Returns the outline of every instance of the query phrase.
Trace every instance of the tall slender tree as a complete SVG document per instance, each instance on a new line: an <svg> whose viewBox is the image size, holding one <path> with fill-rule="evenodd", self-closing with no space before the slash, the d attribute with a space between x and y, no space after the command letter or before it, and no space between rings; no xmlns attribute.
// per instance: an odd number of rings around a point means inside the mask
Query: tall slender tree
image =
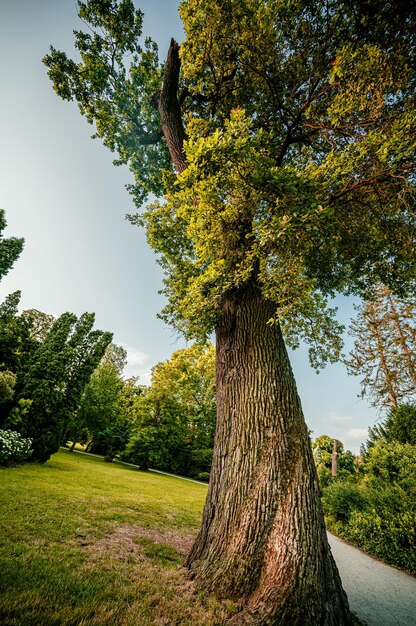
<svg viewBox="0 0 416 626"><path fill-rule="evenodd" d="M18 357L17 352L21 337L18 331L16 319L18 304L20 300L20 292L16 292L6 297L0 308L0 420L1 418L5 403L12 398L16 379L14 371ZM2 234L7 224L4 210L0 209L0 280L5 276L15 261L19 256L23 248L24 240L20 238L13 237L4 239Z"/></svg>
<svg viewBox="0 0 416 626"><path fill-rule="evenodd" d="M169 300L163 316L189 336L202 336L215 329L217 356L217 425L213 469L200 532L187 562L199 586L239 602L242 610L229 621L240 625L302 624L349 625L348 604L328 546L308 434L283 338L295 344L299 335L310 340L312 361L316 366L338 355L340 330L325 299L337 291L363 293L370 282L380 281L401 290L414 278L414 85L414 13L403 3L290 0L184 0L179 7L187 37L181 47L172 39L165 64L159 65L156 46L148 39L141 45L142 14L130 0L79 1L79 11L90 30L74 34L82 60L77 63L55 49L44 59L58 95L76 101L107 147L118 152L118 163L129 163L136 180L131 190L139 207L150 192L166 198L154 203L137 222L147 224L149 242L158 252L166 273L165 292Z"/></svg>
<svg viewBox="0 0 416 626"><path fill-rule="evenodd" d="M94 371L82 394L79 405L70 422L67 435L74 445L84 437L89 447L97 443L97 435L120 422L123 414L121 398L123 387L121 375L127 360L127 354L125 349L114 344L110 344L100 362ZM97 447L99 452L105 451L105 437L100 437L102 445Z"/></svg>
<svg viewBox="0 0 416 626"><path fill-rule="evenodd" d="M43 341L33 353L18 382L16 401L27 399L31 400L30 408L20 429L23 435L33 440L32 460L43 463L48 460L53 453L57 452L64 439L67 427L72 414L78 406L83 391L91 375L97 366L112 338L112 334L92 329L94 322L94 314L85 313L78 319L74 314L64 313L54 323Z"/></svg>

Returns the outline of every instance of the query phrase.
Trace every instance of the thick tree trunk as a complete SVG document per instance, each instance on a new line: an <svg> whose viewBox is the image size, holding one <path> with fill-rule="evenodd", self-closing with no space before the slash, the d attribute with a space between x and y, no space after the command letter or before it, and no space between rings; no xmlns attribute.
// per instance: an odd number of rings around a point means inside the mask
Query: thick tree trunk
<svg viewBox="0 0 416 626"><path fill-rule="evenodd" d="M217 330L217 426L213 466L202 526L187 563L200 586L222 597L232 598L241 604L242 610L229 621L233 625L268 626L280 624L309 626L350 624L348 604L327 540L310 442L292 372L279 327L268 323L274 312L273 306L264 300L259 290L251 287L224 301L222 320Z"/></svg>

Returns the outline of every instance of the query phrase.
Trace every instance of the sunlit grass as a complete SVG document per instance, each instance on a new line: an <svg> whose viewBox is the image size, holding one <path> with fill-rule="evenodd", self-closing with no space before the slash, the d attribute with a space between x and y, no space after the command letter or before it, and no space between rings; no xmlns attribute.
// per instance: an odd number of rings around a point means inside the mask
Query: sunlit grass
<svg viewBox="0 0 416 626"><path fill-rule="evenodd" d="M62 450L45 465L30 465L0 470L0 623L4 626L43 625L87 625L91 624L145 626L213 626L222 622L226 608L213 599L196 593L182 566L184 554L198 528L207 487L165 476L138 471L129 467L105 463L100 459Z"/></svg>

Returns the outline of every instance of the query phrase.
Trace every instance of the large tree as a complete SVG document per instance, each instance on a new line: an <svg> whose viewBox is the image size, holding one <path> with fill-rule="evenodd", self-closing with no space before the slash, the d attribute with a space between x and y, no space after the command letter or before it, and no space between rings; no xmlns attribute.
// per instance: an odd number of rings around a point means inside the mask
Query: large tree
<svg viewBox="0 0 416 626"><path fill-rule="evenodd" d="M159 64L156 46L148 39L141 45L142 15L129 0L91 0L79 3L80 15L90 28L74 33L81 60L77 63L53 48L45 60L58 95L76 101L107 147L118 153L118 163L128 163L136 179L131 190L139 207L151 191L165 200L152 204L138 221L147 223L149 240L165 269L166 318L188 336L201 336L215 330L217 357L217 424L213 469L200 532L187 562L199 585L241 604L241 611L229 621L233 624L349 624L350 618L346 598L328 546L310 444L283 337L295 345L299 336L309 339L314 366L338 355L340 330L325 300L335 292L364 293L368 284L378 280L399 291L414 278L414 52L415 15L404 3L288 0L185 0L179 5L186 35L181 47L172 39L164 65Z"/></svg>

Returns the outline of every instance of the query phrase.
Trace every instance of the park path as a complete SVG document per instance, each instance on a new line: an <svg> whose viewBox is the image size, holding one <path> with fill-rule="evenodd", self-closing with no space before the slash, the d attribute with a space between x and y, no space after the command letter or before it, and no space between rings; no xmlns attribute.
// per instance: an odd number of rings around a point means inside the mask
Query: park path
<svg viewBox="0 0 416 626"><path fill-rule="evenodd" d="M416 626L416 579L367 555L338 538L328 533L329 542L338 567L344 588L347 594L351 610L362 620L370 626Z"/></svg>

